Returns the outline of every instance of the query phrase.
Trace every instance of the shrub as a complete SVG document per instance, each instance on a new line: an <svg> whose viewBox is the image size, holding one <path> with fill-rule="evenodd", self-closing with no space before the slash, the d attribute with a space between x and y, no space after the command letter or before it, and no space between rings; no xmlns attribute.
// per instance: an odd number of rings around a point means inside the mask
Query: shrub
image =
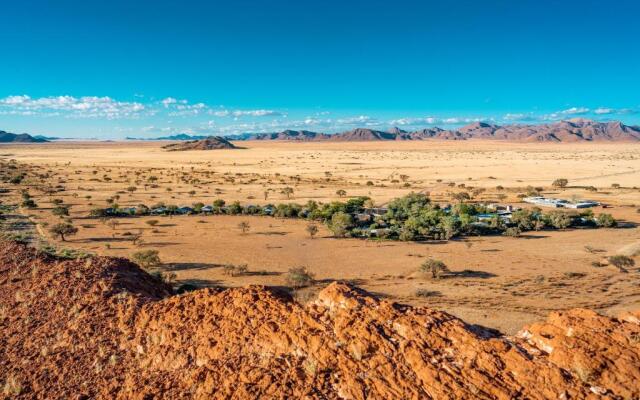
<svg viewBox="0 0 640 400"><path fill-rule="evenodd" d="M626 268L631 267L635 265L635 261L631 258L627 256L623 255L613 255L615 256L610 256L608 259L609 263L617 268L622 272L626 272Z"/></svg>
<svg viewBox="0 0 640 400"><path fill-rule="evenodd" d="M609 228L610 227L614 227L617 225L617 221L609 214L603 213L598 215L596 222L597 226Z"/></svg>
<svg viewBox="0 0 640 400"><path fill-rule="evenodd" d="M225 264L223 267L223 273L228 276L235 276L235 272L236 268L235 265L231 264Z"/></svg>
<svg viewBox="0 0 640 400"><path fill-rule="evenodd" d="M177 287L176 292L178 294L182 294L194 291L198 289L198 287L192 284L186 283L185 284L181 284L181 285Z"/></svg>
<svg viewBox="0 0 640 400"><path fill-rule="evenodd" d="M313 223L310 223L306 226L306 230L310 237L311 238L313 239L318 232L319 230L317 225Z"/></svg>
<svg viewBox="0 0 640 400"><path fill-rule="evenodd" d="M503 235L511 237L519 237L521 233L521 230L517 227L509 227L504 231Z"/></svg>
<svg viewBox="0 0 640 400"><path fill-rule="evenodd" d="M69 215L69 208L64 206L57 206L52 209L52 211L53 215L60 216L60 217Z"/></svg>
<svg viewBox="0 0 640 400"><path fill-rule="evenodd" d="M294 189L290 187L286 187L281 190L281 194L285 194L287 197L288 200L294 192Z"/></svg>
<svg viewBox="0 0 640 400"><path fill-rule="evenodd" d="M144 269L148 269L155 268L159 267L162 263L159 254L158 250L145 250L134 252L131 259Z"/></svg>
<svg viewBox="0 0 640 400"><path fill-rule="evenodd" d="M241 230L242 234L246 234L249 230L250 229L250 225L249 222L245 221L243 221L238 224L238 228Z"/></svg>
<svg viewBox="0 0 640 400"><path fill-rule="evenodd" d="M236 265L235 271L237 275L243 275L247 273L248 271L248 265L246 264L241 264L237 266Z"/></svg>
<svg viewBox="0 0 640 400"><path fill-rule="evenodd" d="M552 186L561 188L565 188L568 184L568 180L565 178L559 178L555 180L554 180L552 184Z"/></svg>
<svg viewBox="0 0 640 400"><path fill-rule="evenodd" d="M288 270L286 277L286 281L288 285L294 288L300 288L309 286L314 283L313 274L305 267L295 267Z"/></svg>
<svg viewBox="0 0 640 400"><path fill-rule="evenodd" d="M440 293L436 291L432 291L425 289L417 289L415 293L416 296L421 297L433 297L438 296L441 294Z"/></svg>
<svg viewBox="0 0 640 400"><path fill-rule="evenodd" d="M25 199L21 204L21 206L27 208L32 209L37 207L37 205L33 199Z"/></svg>
<svg viewBox="0 0 640 400"><path fill-rule="evenodd" d="M91 208L89 215L92 217L102 217L106 216L106 212L104 209L100 208L93 208L92 210Z"/></svg>
<svg viewBox="0 0 640 400"><path fill-rule="evenodd" d="M429 259L421 264L420 268L420 272L425 273L431 273L432 278L436 279L440 278L441 274L444 272L450 271L449 270L445 263L439 260L433 259Z"/></svg>
<svg viewBox="0 0 640 400"><path fill-rule="evenodd" d="M415 240L415 234L412 230L408 229L405 228L404 230L403 228L399 235L399 239L402 241L411 241Z"/></svg>
<svg viewBox="0 0 640 400"><path fill-rule="evenodd" d="M152 220L147 220L145 223L150 226L153 227L154 227L160 222L156 219L150 219Z"/></svg>

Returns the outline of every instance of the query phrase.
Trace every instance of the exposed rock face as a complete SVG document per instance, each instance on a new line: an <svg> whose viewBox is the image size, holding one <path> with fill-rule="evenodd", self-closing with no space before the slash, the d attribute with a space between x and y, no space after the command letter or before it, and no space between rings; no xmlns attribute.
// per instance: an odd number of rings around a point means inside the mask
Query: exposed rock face
<svg viewBox="0 0 640 400"><path fill-rule="evenodd" d="M625 125L620 122L608 122L604 123L583 119L572 119L551 124L533 125L511 125L501 126L479 122L475 122L455 130L445 130L435 127L409 132L397 128L393 128L386 132L369 129L359 128L349 131L331 135L320 133L304 131L286 131L279 133L254 135L253 139L260 140L302 140L314 141L319 140L346 141L414 140L434 139L449 140L486 139L532 142L569 142L592 141L640 141L640 128Z"/></svg>
<svg viewBox="0 0 640 400"><path fill-rule="evenodd" d="M203 150L235 149L238 149L238 147L234 145L226 139L219 136L209 137L205 139L184 142L171 144L162 147L169 151Z"/></svg>
<svg viewBox="0 0 640 400"><path fill-rule="evenodd" d="M0 143L39 143L48 142L48 140L41 138L37 138L25 133L21 134L15 134L3 131L0 131Z"/></svg>
<svg viewBox="0 0 640 400"><path fill-rule="evenodd" d="M334 135L331 136L330 140L339 141L366 141L389 140L395 140L399 137L397 134L386 132L363 128L358 128L353 130Z"/></svg>
<svg viewBox="0 0 640 400"><path fill-rule="evenodd" d="M408 132L397 127L393 127L387 131L390 133L396 135L400 135L408 133Z"/></svg>
<svg viewBox="0 0 640 400"><path fill-rule="evenodd" d="M258 286L220 291L206 289L171 297L168 289L125 259L103 258L67 262L41 256L21 245L0 242L0 376L7 398L96 398L107 399L182 398L218 398L419 399L542 399L637 398L640 394L640 314L631 314L615 320L584 309L552 314L547 321L524 329L517 337L507 337L468 324L448 314L424 308L401 306L374 298L358 290L334 282L322 291L315 302L302 306Z"/></svg>
<svg viewBox="0 0 640 400"><path fill-rule="evenodd" d="M314 132L303 130L295 131L297 130L287 130L280 132L276 133L272 133L258 134L251 138L255 140L287 140L304 141L308 141L321 140L328 139L330 135Z"/></svg>

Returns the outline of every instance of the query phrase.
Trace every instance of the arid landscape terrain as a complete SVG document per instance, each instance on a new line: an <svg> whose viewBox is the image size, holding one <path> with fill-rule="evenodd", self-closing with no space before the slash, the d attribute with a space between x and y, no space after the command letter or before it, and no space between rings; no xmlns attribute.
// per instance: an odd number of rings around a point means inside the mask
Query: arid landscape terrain
<svg viewBox="0 0 640 400"><path fill-rule="evenodd" d="M35 224L32 230L57 246L100 255L126 257L143 250L157 250L161 261L160 271L170 276L174 285L189 284L199 287L233 287L254 284L287 289L287 270L304 266L314 275L314 285L294 292L303 302L314 298L314 294L333 281L344 281L393 301L444 310L464 320L512 334L524 325L543 320L551 311L585 307L610 316L640 308L640 277L635 266L625 273L611 265L593 266L620 252L635 258L640 247L640 188L640 145L630 143L568 144L479 141L450 142L425 140L418 142L295 143L272 141L237 142L244 149L168 152L157 142L67 142L3 145L0 157L41 176L27 178L19 185L5 185L12 190L2 195L3 204L19 203L19 188L27 188L38 207L15 210ZM451 195L463 191L473 194L469 202L506 204L528 208L519 197L533 187L549 197L596 200L605 205L594 208L594 214L607 212L619 221L617 228L547 230L524 232L518 238L499 235L458 237L450 240L401 241L335 237L321 222L314 238L309 236L306 219L245 215L212 215L136 216L104 219L89 216L92 209L117 203L120 208L161 203L188 206L198 202L209 205L217 199L248 205L341 201L358 196L369 196L376 207L385 206L389 201L412 192L428 193L432 200L443 205L456 202ZM432 258L444 261L452 273L434 280L419 271L420 264ZM79 231L63 241L47 228L68 217ZM69 216L53 214L57 204L68 206ZM227 265L245 266L243 273L228 273ZM559 177L569 180L565 188L550 185Z"/></svg>
<svg viewBox="0 0 640 400"><path fill-rule="evenodd" d="M640 60L639 1L307 1L141 0L79 1L23 0L3 2L0 35L3 57L0 66L0 400L640 400Z"/></svg>

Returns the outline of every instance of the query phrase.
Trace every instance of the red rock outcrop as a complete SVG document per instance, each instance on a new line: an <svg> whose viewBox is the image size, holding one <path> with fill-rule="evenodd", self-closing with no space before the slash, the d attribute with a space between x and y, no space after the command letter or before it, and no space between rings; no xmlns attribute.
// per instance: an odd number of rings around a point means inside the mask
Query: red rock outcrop
<svg viewBox="0 0 640 400"><path fill-rule="evenodd" d="M513 338L480 327L471 326L445 312L384 302L356 289L335 282L322 290L316 300L304 306L259 286L223 290L205 289L171 297L168 288L126 260L100 257L83 260L60 260L42 256L18 244L0 243L0 381L6 398L101 398L106 399L205 398L454 399L578 399L595 398L632 399L640 397L640 313L612 319L584 309L552 314L547 321L526 328Z"/></svg>
<svg viewBox="0 0 640 400"><path fill-rule="evenodd" d="M219 136L215 136L199 140L190 141L174 143L163 146L164 150L171 151L206 150L238 149L239 148L224 138Z"/></svg>

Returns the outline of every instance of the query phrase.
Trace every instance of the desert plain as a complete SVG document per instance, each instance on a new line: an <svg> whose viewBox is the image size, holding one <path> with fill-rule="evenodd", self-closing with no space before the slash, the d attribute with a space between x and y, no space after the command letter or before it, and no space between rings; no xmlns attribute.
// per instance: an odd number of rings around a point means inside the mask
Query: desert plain
<svg viewBox="0 0 640 400"><path fill-rule="evenodd" d="M284 275L291 267L304 266L314 274L316 284L297 293L302 302L333 281L345 281L392 301L444 310L469 322L513 334L524 325L544 319L550 311L584 307L612 316L640 306L640 275L636 266L625 273L611 266L594 267L593 263L618 253L637 255L640 244L640 145L631 143L516 143L496 141L424 141L402 142L297 143L270 141L245 141L234 143L243 149L229 150L166 152L160 142L62 142L0 145L0 159L23 165L47 177L30 185L64 186L64 191L51 194L30 190L38 208L19 210L46 240L59 246L103 255L128 257L142 249L158 249L164 272L175 272L175 284L228 287L256 284L285 289ZM542 195L566 199L590 199L603 203L593 211L611 213L620 223L618 228L547 230L523 233L519 238L500 236L463 237L445 241L408 242L335 237L321 223L316 238L309 237L306 220L243 215L194 215L127 217L108 224L89 216L90 209L109 206L106 199L115 198L120 207L163 203L176 205L209 204L218 199L258 205L294 202L345 200L355 196L369 196L377 207L411 192L428 193L433 201L443 204L453 203L452 192L482 188L470 201L528 207L520 198L531 187L542 188ZM63 242L43 228L61 219L52 213L57 198L71 207L69 216L80 231ZM428 257L444 261L453 273L442 279L429 279L418 272L419 265ZM248 272L235 276L225 274L224 264L247 265ZM565 189L550 186L558 177L569 180ZM4 203L17 202L15 191L0 197ZM245 233L238 227L241 222L249 223ZM147 223L151 219L159 221L154 227Z"/></svg>

